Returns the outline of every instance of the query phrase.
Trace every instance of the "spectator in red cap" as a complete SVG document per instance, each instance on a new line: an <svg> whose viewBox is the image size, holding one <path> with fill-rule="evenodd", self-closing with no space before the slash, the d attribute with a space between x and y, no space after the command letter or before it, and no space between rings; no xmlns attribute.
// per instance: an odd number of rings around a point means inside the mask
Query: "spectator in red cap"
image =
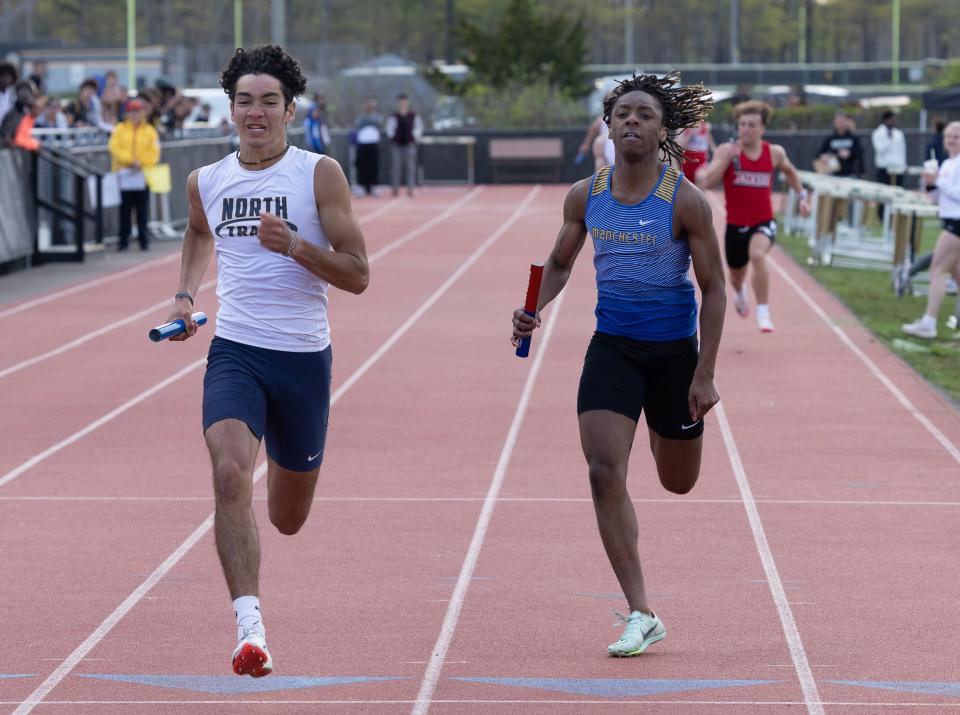
<svg viewBox="0 0 960 715"><path fill-rule="evenodd" d="M139 244L142 250L149 249L149 238L147 230L149 194L143 169L157 164L160 156L159 137L155 128L144 120L144 102L136 98L127 100L125 118L114 129L108 145L112 161L112 171L118 172L118 183L121 190L120 227L118 250L127 250L131 230L132 212L136 208Z"/></svg>

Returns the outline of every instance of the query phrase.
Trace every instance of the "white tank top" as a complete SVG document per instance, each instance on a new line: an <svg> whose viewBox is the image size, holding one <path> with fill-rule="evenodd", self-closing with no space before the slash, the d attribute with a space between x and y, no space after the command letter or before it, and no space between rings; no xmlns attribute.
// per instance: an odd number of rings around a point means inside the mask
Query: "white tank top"
<svg viewBox="0 0 960 715"><path fill-rule="evenodd" d="M290 258L262 247L256 236L261 211L281 216L300 239L327 250L331 247L321 227L313 190L315 165L325 156L291 146L278 163L264 170L250 171L241 166L236 153L200 169L198 177L199 194L209 227L214 237L217 257L219 310L217 314L216 336L261 348L294 352L323 351L330 343L327 315L327 283Z"/></svg>

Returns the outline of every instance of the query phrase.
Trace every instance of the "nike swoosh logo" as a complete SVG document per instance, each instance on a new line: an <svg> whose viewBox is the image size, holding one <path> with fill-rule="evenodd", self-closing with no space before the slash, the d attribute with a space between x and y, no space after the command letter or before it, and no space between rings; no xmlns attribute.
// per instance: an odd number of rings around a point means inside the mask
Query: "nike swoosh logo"
<svg viewBox="0 0 960 715"><path fill-rule="evenodd" d="M321 451L316 453L316 454L309 456L308 457L308 461L313 461L318 458L321 454L322 450Z"/></svg>
<svg viewBox="0 0 960 715"><path fill-rule="evenodd" d="M655 222L657 220L655 219L651 219L649 220L638 220L638 224L642 227Z"/></svg>
<svg viewBox="0 0 960 715"><path fill-rule="evenodd" d="M687 430L693 428L701 422L703 420L699 420L689 425L681 425L681 429L683 430Z"/></svg>

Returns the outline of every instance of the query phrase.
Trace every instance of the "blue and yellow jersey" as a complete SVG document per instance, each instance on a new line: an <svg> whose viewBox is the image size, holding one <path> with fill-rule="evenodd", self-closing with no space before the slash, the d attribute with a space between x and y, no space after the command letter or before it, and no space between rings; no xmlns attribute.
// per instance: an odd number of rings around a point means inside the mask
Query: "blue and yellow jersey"
<svg viewBox="0 0 960 715"><path fill-rule="evenodd" d="M598 332L647 341L667 341L688 337L696 333L697 308L694 287L688 275L691 262L689 246L684 232L674 238L672 228L673 206L682 176L675 168L665 166L655 187L642 202L631 205L622 204L613 197L610 189L614 166L605 166L594 175L585 213L585 223L594 245L598 300L596 310Z"/></svg>

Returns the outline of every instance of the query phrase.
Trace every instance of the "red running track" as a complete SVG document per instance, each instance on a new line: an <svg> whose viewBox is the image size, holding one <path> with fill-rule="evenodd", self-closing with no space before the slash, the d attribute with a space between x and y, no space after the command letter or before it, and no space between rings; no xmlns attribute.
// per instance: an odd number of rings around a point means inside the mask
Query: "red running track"
<svg viewBox="0 0 960 715"><path fill-rule="evenodd" d="M581 361L593 324L594 286L588 246L564 295L548 309L528 360L517 360L509 344L508 314L522 300L528 266L552 247L565 187L431 188L413 201L357 201L373 262L371 288L360 296L332 295L335 389L327 454L313 514L301 534L284 538L268 527L262 484L255 491L263 550L262 601L277 674L257 682L229 674L234 619L209 532L212 497L199 420L200 380L212 323L188 343L153 345L144 333L163 316L179 268L173 260L44 301L0 306L0 545L0 597L4 610L4 657L0 666L0 712L544 712L621 712L625 706L655 713L916 712L960 707L960 648L953 627L960 570L954 552L960 497L960 423L955 408L862 330L848 312L775 250L772 304L778 332L766 336L730 310L717 373L722 405L709 416L701 483L685 498L667 494L657 484L641 434L629 482L640 516L645 575L669 636L640 658L605 658L605 646L619 635L611 610L624 607L595 529L573 406ZM213 289L205 290L197 306L215 314Z"/></svg>

